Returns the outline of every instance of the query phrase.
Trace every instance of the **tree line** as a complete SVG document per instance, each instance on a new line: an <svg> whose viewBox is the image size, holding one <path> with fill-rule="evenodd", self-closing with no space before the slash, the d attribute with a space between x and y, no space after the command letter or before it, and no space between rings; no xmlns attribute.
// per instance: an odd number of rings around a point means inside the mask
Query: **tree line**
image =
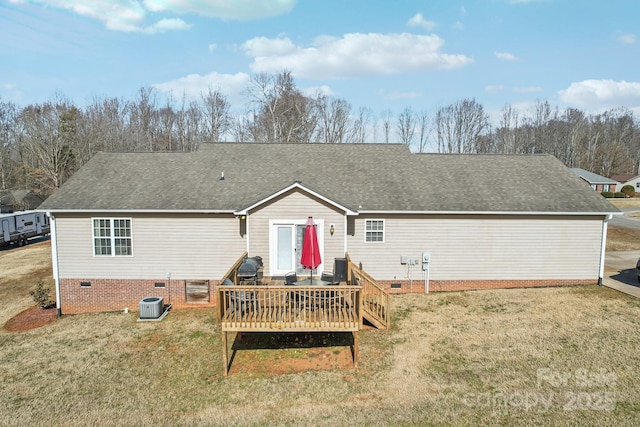
<svg viewBox="0 0 640 427"><path fill-rule="evenodd" d="M261 73L252 76L246 88L247 101L242 114L233 113L228 97L219 89L209 89L196 100L162 98L153 88L141 88L132 101L116 98L95 98L81 109L59 94L49 101L24 107L0 99L0 189L30 189L45 196L49 195L97 152L166 151L195 151L201 143L228 141L273 143L358 143L373 142L406 144L415 152L463 153L552 154L569 167L579 167L607 177L616 174L636 174L640 165L640 127L632 112L621 108L590 115L574 107L563 110L539 100L532 112L524 113L507 104L502 110L499 123L493 126L484 107L473 99L464 99L440 108L433 114L406 108L396 115L385 109L377 118L369 108L354 109L348 101L320 93L306 94L297 87L290 73L286 71L278 74Z"/></svg>

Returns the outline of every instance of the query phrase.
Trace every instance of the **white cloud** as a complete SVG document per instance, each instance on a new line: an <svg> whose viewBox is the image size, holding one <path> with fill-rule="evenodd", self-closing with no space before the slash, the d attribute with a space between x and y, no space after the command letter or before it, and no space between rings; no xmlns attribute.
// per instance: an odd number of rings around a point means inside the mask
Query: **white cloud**
<svg viewBox="0 0 640 427"><path fill-rule="evenodd" d="M536 86L529 86L525 87L515 87L511 90L516 93L533 93L542 92L543 88Z"/></svg>
<svg viewBox="0 0 640 427"><path fill-rule="evenodd" d="M192 74L171 81L155 84L152 86L164 93L173 95L177 99L181 99L183 94L189 100L196 100L210 88L214 89L218 89L227 97L232 105L241 105L243 102L243 92L245 91L250 80L250 76L246 73L226 74L221 74L213 72L206 75Z"/></svg>
<svg viewBox="0 0 640 427"><path fill-rule="evenodd" d="M453 55L439 52L445 42L436 35L417 35L406 33L396 34L364 33L351 33L339 38L325 36L317 38L310 47L297 46L288 38L269 39L262 37L249 40L242 45L246 54L254 59L250 66L253 72L267 72L276 73L286 69L291 71L297 77L322 79L339 78L373 75L385 75L409 72L459 68L473 62L472 58L462 55Z"/></svg>
<svg viewBox="0 0 640 427"><path fill-rule="evenodd" d="M512 54L507 52L506 52L495 52L494 54L498 59L506 61L514 61L518 59Z"/></svg>
<svg viewBox="0 0 640 427"><path fill-rule="evenodd" d="M411 18L410 18L406 25L414 27L419 27L423 28L428 31L431 31L436 28L438 24L434 21L426 20L421 13L418 13Z"/></svg>
<svg viewBox="0 0 640 427"><path fill-rule="evenodd" d="M159 33L174 30L187 30L191 28L191 25L188 24L180 19L174 19L162 19L156 23L150 26L144 27L142 31L149 34Z"/></svg>
<svg viewBox="0 0 640 427"><path fill-rule="evenodd" d="M321 94L327 96L333 96L334 92L329 86L325 85L321 85L319 86L314 86L308 87L301 89L302 93L306 96L310 97L314 97L318 94Z"/></svg>
<svg viewBox="0 0 640 427"><path fill-rule="evenodd" d="M460 31L464 29L464 24L462 22L458 21L454 23L452 27L453 29L458 30Z"/></svg>
<svg viewBox="0 0 640 427"><path fill-rule="evenodd" d="M179 18L163 18L152 24L145 24L144 20L149 13L182 14L194 14L203 16L228 20L253 20L283 14L290 11L295 5L297 0L213 0L207 1L193 0L45 0L9 0L13 3L25 2L72 11L77 14L101 21L109 30L128 32L141 32L152 34L173 30L187 30L191 26Z"/></svg>
<svg viewBox="0 0 640 427"><path fill-rule="evenodd" d="M633 82L606 80L586 80L573 83L565 90L558 91L562 101L568 104L587 105L594 105L601 104L617 106L640 106L640 82Z"/></svg>
<svg viewBox="0 0 640 427"><path fill-rule="evenodd" d="M489 86L485 86L485 92L490 93L496 93L501 92L504 90L504 86L500 85L487 85Z"/></svg>
<svg viewBox="0 0 640 427"><path fill-rule="evenodd" d="M396 91L388 92L382 89L377 92L381 97L387 100L417 99L423 96L422 92L415 91L407 92L400 92Z"/></svg>
<svg viewBox="0 0 640 427"><path fill-rule="evenodd" d="M9 83L3 83L0 87L0 101L5 101L18 102L22 100L22 93L15 84Z"/></svg>
<svg viewBox="0 0 640 427"><path fill-rule="evenodd" d="M627 44L634 44L636 41L636 36L633 34L622 34L618 36L618 40L622 43Z"/></svg>
<svg viewBox="0 0 640 427"><path fill-rule="evenodd" d="M217 45L214 43L212 43L208 45L208 50L211 54L213 52L217 49Z"/></svg>
<svg viewBox="0 0 640 427"><path fill-rule="evenodd" d="M227 20L252 20L281 15L292 10L298 0L209 0L205 1L201 0L143 0L142 2L151 12L167 12L193 14L209 17L219 18Z"/></svg>

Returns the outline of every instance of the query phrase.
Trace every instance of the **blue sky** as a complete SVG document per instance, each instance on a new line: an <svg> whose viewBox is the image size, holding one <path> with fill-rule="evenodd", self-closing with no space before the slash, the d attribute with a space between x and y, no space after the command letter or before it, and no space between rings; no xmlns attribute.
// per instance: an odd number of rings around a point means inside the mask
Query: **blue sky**
<svg viewBox="0 0 640 427"><path fill-rule="evenodd" d="M238 112L247 106L244 92L251 73L291 70L299 87L306 91L320 90L349 101L354 109L369 107L375 116L389 109L395 116L406 107L432 114L439 108L466 98L475 98L495 118L507 103L526 113L540 99L560 108L575 107L591 113L624 106L640 117L640 0L441 0L71 0L0 0L0 99L22 105L45 102L60 94L83 106L97 96L133 99L140 88L150 86L178 98L196 98L210 86L226 94Z"/></svg>

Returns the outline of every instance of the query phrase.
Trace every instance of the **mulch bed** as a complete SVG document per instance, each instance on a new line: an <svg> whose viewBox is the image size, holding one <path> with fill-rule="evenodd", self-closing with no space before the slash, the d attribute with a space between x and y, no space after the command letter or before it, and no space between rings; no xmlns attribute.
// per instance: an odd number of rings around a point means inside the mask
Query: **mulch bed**
<svg viewBox="0 0 640 427"><path fill-rule="evenodd" d="M37 328L55 322L57 319L57 312L55 307L43 309L37 306L33 306L23 311L11 319L4 325L4 329L11 332L25 331Z"/></svg>

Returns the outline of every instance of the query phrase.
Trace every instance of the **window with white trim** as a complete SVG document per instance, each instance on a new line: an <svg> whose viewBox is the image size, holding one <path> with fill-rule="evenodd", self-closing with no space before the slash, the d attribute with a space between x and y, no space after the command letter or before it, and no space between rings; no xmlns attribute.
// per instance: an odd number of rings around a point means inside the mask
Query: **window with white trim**
<svg viewBox="0 0 640 427"><path fill-rule="evenodd" d="M95 256L132 256L132 251L131 224L131 219L125 218L93 218L93 247Z"/></svg>
<svg viewBox="0 0 640 427"><path fill-rule="evenodd" d="M378 220L365 220L365 242L384 242L384 220L380 219Z"/></svg>

